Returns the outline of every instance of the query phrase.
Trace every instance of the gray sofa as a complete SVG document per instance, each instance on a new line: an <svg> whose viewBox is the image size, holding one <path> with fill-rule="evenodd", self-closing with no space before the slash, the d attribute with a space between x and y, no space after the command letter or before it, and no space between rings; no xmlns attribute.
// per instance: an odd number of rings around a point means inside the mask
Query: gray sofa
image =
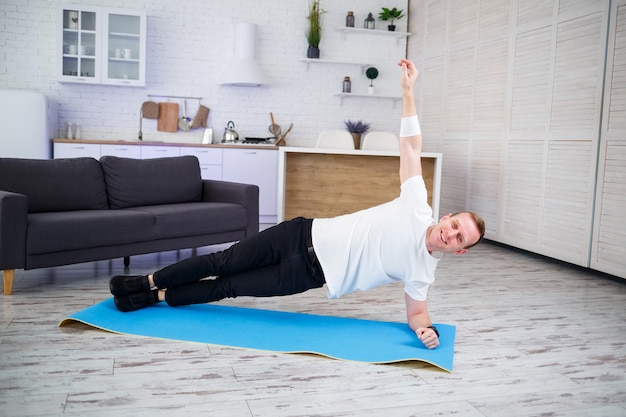
<svg viewBox="0 0 626 417"><path fill-rule="evenodd" d="M32 269L124 257L126 267L131 255L198 247L241 240L259 231L258 186L201 179L199 163L196 157L186 156L143 160L105 156L100 159L84 158L42 160L10 158L0 158L0 269L4 271L4 294L11 294L15 269Z"/></svg>

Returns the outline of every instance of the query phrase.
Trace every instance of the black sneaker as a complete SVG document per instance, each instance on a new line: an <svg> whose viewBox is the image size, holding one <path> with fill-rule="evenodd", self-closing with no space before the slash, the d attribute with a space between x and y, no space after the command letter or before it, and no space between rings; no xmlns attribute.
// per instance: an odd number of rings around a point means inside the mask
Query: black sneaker
<svg viewBox="0 0 626 417"><path fill-rule="evenodd" d="M115 304L118 310L125 312L135 311L148 306L153 305L159 302L158 297L158 290L151 290L138 293L131 294L129 295L115 296L114 299Z"/></svg>
<svg viewBox="0 0 626 417"><path fill-rule="evenodd" d="M150 284L149 286L148 276L144 275L116 275L110 281L110 290L113 295L118 296L126 295L150 290Z"/></svg>

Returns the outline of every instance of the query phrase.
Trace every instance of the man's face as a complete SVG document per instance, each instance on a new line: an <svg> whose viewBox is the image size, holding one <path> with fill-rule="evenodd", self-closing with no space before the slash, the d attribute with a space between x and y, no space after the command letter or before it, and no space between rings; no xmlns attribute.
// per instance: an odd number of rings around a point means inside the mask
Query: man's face
<svg viewBox="0 0 626 417"><path fill-rule="evenodd" d="M472 217L469 213L461 213L454 216L448 214L441 218L440 222L432 226L427 233L426 244L429 252L438 251L449 253L461 254L467 251L465 247L473 244L479 240L480 236L479 230Z"/></svg>

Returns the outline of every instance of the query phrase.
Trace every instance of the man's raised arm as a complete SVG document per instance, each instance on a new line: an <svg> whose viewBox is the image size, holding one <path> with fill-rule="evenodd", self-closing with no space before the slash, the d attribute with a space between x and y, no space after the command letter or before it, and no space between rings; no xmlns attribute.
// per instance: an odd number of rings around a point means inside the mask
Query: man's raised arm
<svg viewBox="0 0 626 417"><path fill-rule="evenodd" d="M419 73L412 62L403 58L398 64L402 69L402 75L401 80L403 99L403 106L400 133L400 179L402 183L409 178L422 174L421 158L422 140L421 132L419 122L416 111L414 96L414 87Z"/></svg>

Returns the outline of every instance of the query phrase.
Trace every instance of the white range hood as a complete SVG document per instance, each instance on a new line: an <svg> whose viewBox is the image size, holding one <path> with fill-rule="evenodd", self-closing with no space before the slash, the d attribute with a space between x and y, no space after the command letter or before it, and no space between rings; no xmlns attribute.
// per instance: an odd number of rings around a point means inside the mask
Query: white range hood
<svg viewBox="0 0 626 417"><path fill-rule="evenodd" d="M240 86L257 87L269 84L269 80L259 64L256 60L256 35L257 25L250 23L239 23L236 25L235 44L235 54L234 58L227 66L224 70L221 80L221 85Z"/></svg>

